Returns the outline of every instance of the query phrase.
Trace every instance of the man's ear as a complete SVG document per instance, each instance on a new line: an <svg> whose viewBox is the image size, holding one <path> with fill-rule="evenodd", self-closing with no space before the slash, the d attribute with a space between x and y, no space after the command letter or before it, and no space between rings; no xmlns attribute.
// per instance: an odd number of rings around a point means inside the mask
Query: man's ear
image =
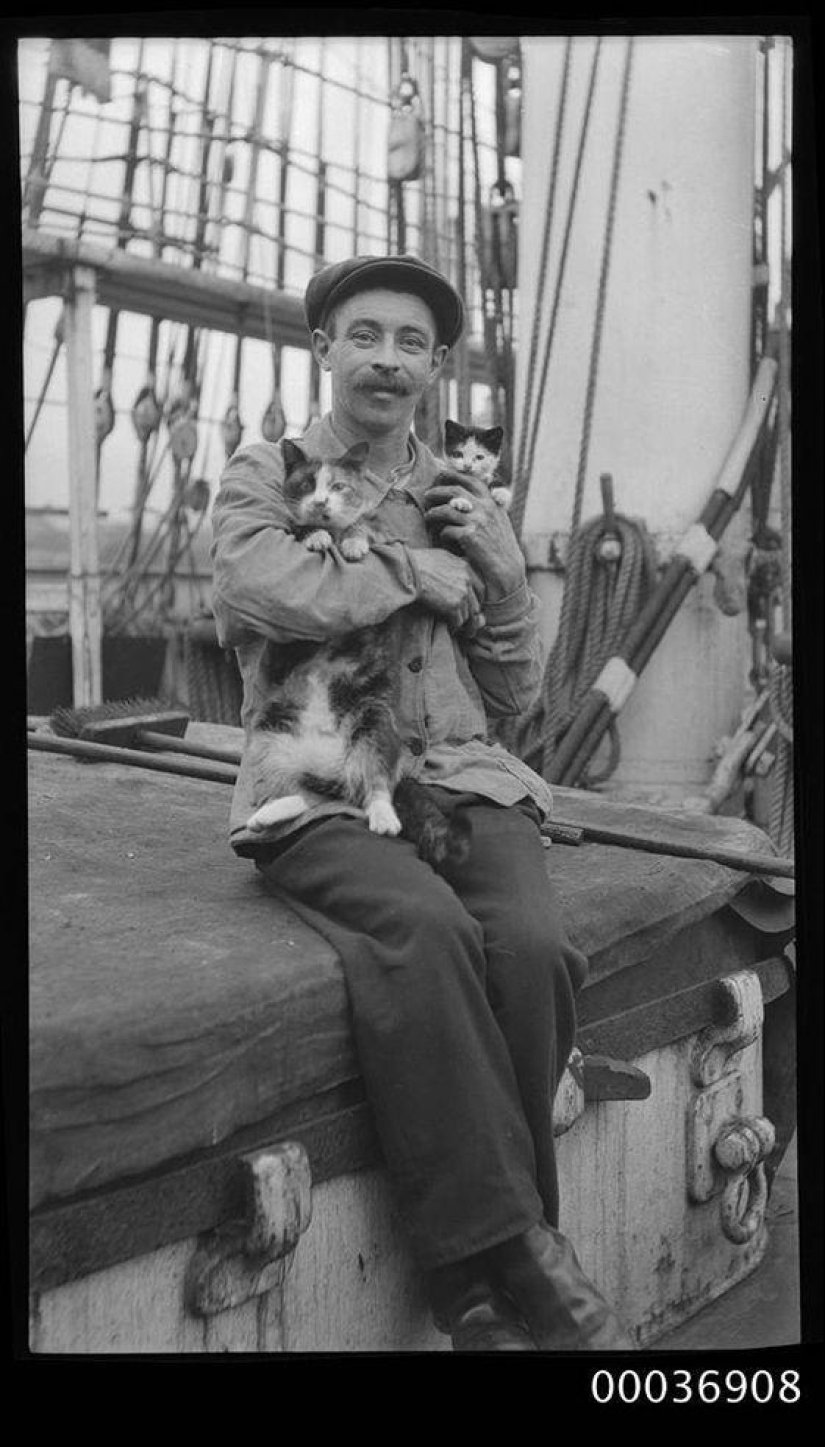
<svg viewBox="0 0 825 1447"><path fill-rule="evenodd" d="M443 344L434 348L432 355L431 370L429 379L430 383L436 379L442 370L450 349Z"/></svg>
<svg viewBox="0 0 825 1447"><path fill-rule="evenodd" d="M320 367L326 371L330 371L329 354L333 339L322 329L317 328L313 331L311 341L313 354Z"/></svg>

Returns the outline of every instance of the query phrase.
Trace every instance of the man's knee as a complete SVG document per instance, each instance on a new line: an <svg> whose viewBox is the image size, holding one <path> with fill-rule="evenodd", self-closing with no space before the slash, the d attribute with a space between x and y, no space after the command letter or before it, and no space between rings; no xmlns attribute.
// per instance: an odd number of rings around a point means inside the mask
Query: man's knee
<svg viewBox="0 0 825 1447"><path fill-rule="evenodd" d="M588 966L587 958L572 945L555 910L544 908L534 908L530 910L514 910L511 917L499 931L499 952L509 958L512 968L524 984L538 991L578 990L586 977Z"/></svg>

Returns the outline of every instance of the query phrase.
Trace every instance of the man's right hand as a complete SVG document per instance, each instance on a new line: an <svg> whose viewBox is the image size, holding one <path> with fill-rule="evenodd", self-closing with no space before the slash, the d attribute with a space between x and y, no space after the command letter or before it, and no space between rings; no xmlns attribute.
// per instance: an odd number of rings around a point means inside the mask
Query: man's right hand
<svg viewBox="0 0 825 1447"><path fill-rule="evenodd" d="M411 552L419 588L419 601L445 620L455 631L466 626L466 632L471 635L483 625L484 620L481 608L483 584L464 559L441 549L416 549Z"/></svg>

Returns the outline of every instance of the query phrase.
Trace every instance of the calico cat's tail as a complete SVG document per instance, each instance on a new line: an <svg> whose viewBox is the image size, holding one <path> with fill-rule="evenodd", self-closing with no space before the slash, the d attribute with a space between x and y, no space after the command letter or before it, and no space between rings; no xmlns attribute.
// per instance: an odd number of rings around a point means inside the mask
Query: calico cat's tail
<svg viewBox="0 0 825 1447"><path fill-rule="evenodd" d="M465 816L451 818L444 814L427 794L426 786L415 780L406 777L397 784L393 796L393 803L401 822L403 835L417 846L419 856L437 872L447 877L467 862L470 853L471 825Z"/></svg>

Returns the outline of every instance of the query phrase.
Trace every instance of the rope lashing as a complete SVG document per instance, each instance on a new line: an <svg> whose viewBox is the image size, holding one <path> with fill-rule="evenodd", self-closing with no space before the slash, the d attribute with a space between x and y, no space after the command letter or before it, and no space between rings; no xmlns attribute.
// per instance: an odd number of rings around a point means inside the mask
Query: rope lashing
<svg viewBox="0 0 825 1447"><path fill-rule="evenodd" d="M710 565L718 549L718 543L700 522L690 526L675 548L675 554L688 562L697 577L704 573Z"/></svg>

